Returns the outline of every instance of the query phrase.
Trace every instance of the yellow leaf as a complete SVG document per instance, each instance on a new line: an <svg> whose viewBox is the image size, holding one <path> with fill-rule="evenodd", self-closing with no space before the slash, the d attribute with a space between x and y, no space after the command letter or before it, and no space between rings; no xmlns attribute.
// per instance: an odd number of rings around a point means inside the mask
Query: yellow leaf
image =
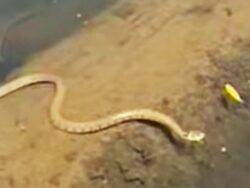
<svg viewBox="0 0 250 188"><path fill-rule="evenodd" d="M231 84L228 83L224 85L223 90L223 94L225 98L232 101L233 102L238 103L242 103L244 102L240 95L237 91Z"/></svg>

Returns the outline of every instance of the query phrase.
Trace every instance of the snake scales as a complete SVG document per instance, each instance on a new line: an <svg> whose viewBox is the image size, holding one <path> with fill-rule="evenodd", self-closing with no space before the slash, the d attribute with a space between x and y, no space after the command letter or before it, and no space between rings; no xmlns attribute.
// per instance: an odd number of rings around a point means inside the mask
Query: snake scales
<svg viewBox="0 0 250 188"><path fill-rule="evenodd" d="M119 124L123 122L135 120L146 120L159 123L164 128L170 130L171 134L180 141L189 142L199 142L205 138L205 133L196 130L192 130L188 132L184 131L173 119L166 115L162 113L148 109L140 109L128 111L123 112L102 118L95 121L81 122L75 122L68 120L61 116L60 111L61 106L64 99L66 89L61 78L54 75L46 74L41 74L37 73L30 75L21 77L7 83L0 87L0 98L5 96L19 89L32 84L41 83L50 83L54 84L56 91L55 95L50 108L50 117L55 127L61 130L72 133L86 133L97 132L102 130Z"/></svg>

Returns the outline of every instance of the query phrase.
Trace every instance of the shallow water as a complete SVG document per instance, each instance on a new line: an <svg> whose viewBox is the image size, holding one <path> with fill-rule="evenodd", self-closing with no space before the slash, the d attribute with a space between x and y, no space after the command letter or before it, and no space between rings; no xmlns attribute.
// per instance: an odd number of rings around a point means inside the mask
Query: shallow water
<svg viewBox="0 0 250 188"><path fill-rule="evenodd" d="M72 135L56 130L50 122L48 111L53 95L52 87L46 84L29 87L0 99L0 115L1 119L0 134L0 182L3 187L72 187L136 187L216 187L221 188L248 187L250 174L249 157L249 94L250 90L248 81L250 75L249 40L250 26L248 21L250 6L247 0L231 1L208 1L194 0L185 2L172 0L168 1L156 0L135 1L123 0L107 7L97 4L101 1L92 1L92 5L83 3L84 12L78 5L79 1L58 1L58 4L43 3L43 5L28 4L40 13L36 16L24 18L8 35L13 51L6 51L4 65L8 68L1 77L8 79L35 72L42 72L55 74L63 78L68 89L62 113L67 119L82 120L95 119L116 112L137 108L147 108L159 110L174 117L185 130L198 129L206 132L207 138L204 144L185 147L174 143L160 130L144 122L131 122L96 134L86 135ZM244 106L233 106L226 108L221 101L220 91L223 84L228 81L236 85L246 102ZM25 28L35 25L42 31L26 35ZM65 22L57 19L64 14L66 25L59 27L65 31L59 34L58 26ZM87 18L75 19L79 11L87 14ZM94 15L85 12L95 6ZM64 12L58 11L57 6L67 8ZM221 147L226 147L227 152L221 152ZM17 65L19 69L9 73Z"/></svg>
<svg viewBox="0 0 250 188"><path fill-rule="evenodd" d="M24 1L2 1L0 6L2 10L0 16L0 56L0 79L2 79L14 69L22 64L29 55L33 54L58 42L62 39L72 34L78 28L84 26L84 22L86 22L92 17L96 16L108 6L115 2L115 0L108 0L100 1L96 0L90 1L82 1L78 0L70 1L63 0L35 1L26 0Z"/></svg>

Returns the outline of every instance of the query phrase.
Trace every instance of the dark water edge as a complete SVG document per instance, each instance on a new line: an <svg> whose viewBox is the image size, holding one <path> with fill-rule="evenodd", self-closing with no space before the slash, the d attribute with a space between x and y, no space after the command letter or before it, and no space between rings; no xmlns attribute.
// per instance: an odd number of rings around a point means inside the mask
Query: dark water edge
<svg viewBox="0 0 250 188"><path fill-rule="evenodd" d="M58 42L62 39L74 33L78 28L83 27L84 21L88 20L97 15L117 1L115 0L74 0L70 1L64 0L48 0L44 1L18 0L5 0L0 2L0 7L1 11L0 16L0 30L2 34L0 45L1 43L0 75L0 81L3 81L6 76L12 71L17 68L20 67L27 57L39 51L47 48ZM77 14L81 14L81 18L77 18Z"/></svg>

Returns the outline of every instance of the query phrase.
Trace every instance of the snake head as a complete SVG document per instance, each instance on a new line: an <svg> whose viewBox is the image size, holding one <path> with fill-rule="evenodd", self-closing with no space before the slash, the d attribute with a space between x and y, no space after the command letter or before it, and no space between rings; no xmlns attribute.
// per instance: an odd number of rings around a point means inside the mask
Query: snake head
<svg viewBox="0 0 250 188"><path fill-rule="evenodd" d="M191 132L190 130L186 136L186 139L192 142L202 142L200 141L204 140L205 136L206 136L204 132L193 130Z"/></svg>

